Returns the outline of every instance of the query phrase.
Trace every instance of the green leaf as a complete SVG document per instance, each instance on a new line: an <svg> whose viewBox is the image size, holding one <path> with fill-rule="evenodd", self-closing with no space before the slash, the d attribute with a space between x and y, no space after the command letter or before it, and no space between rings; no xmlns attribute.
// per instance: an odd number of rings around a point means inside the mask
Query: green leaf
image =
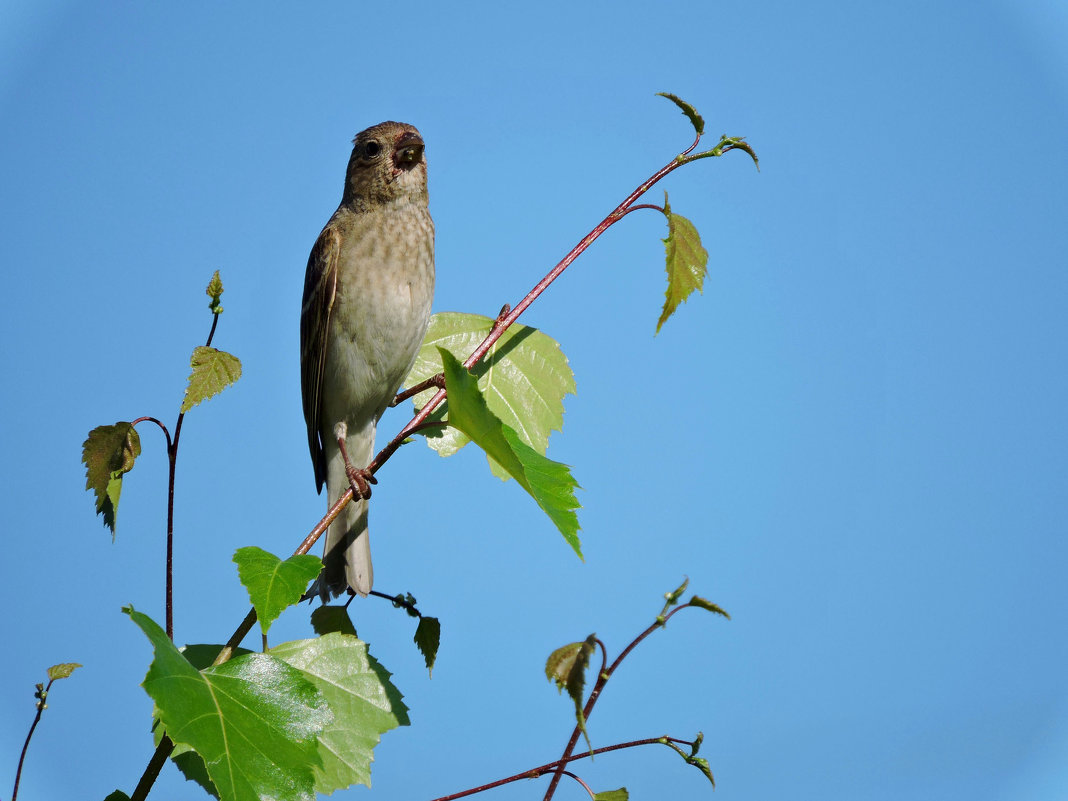
<svg viewBox="0 0 1068 801"><path fill-rule="evenodd" d="M678 106L694 127L697 135L699 136L703 135L704 129L704 121L693 106L673 94L661 92L657 95L667 98Z"/></svg>
<svg viewBox="0 0 1068 801"><path fill-rule="evenodd" d="M696 756L699 751L701 746L703 742L704 737L703 732L698 732L698 733L691 747L691 756Z"/></svg>
<svg viewBox="0 0 1068 801"><path fill-rule="evenodd" d="M688 764L692 765L700 770L710 782L713 788L715 788L715 782L714 777L710 769L710 766L707 760L701 757L691 757L686 760Z"/></svg>
<svg viewBox="0 0 1068 801"><path fill-rule="evenodd" d="M187 781L192 781L198 784L209 794L216 798L220 797L218 791L208 774L207 768L201 756L187 744L176 743L169 758L180 771ZM181 653L198 671L210 667L224 646L219 644L192 644L179 648ZM153 709L153 745L158 746L165 730L159 723L158 710ZM254 653L248 649L238 647L233 649L232 656Z"/></svg>
<svg viewBox="0 0 1068 801"><path fill-rule="evenodd" d="M220 314L224 311L220 303L221 296L224 291L220 276L220 272L216 269L206 289L206 293L211 300L209 308L213 314Z"/></svg>
<svg viewBox="0 0 1068 801"><path fill-rule="evenodd" d="M449 425L460 429L488 454L528 492L553 522L575 552L581 557L580 543L577 534L579 527L575 511L579 506L573 490L578 486L566 465L548 459L520 440L517 434L490 411L477 386L475 377L447 350L440 348L450 405Z"/></svg>
<svg viewBox="0 0 1068 801"><path fill-rule="evenodd" d="M629 795L625 787L616 790L600 792L594 795L594 801L628 801Z"/></svg>
<svg viewBox="0 0 1068 801"><path fill-rule="evenodd" d="M491 411L515 431L521 441L544 455L551 431L563 429L563 397L576 391L574 376L557 342L537 329L513 324L472 371ZM433 315L423 344L405 384L408 388L443 371L442 362L437 348L445 348L462 362L489 335L495 320L479 315L446 312ZM442 456L453 455L469 441L469 437L455 428L425 430L426 442ZM505 481L510 476L487 454L493 473ZM429 400L435 390L429 390L413 398L418 409ZM448 401L429 418L433 420L446 419Z"/></svg>
<svg viewBox="0 0 1068 801"><path fill-rule="evenodd" d="M673 591L665 594L665 612L668 607L676 605L679 599L689 584L689 580L687 576L682 584Z"/></svg>
<svg viewBox="0 0 1068 801"><path fill-rule="evenodd" d="M678 157L679 163L686 164L704 158L719 157L732 150L741 150L749 154L759 172L759 160L753 148L745 141L744 137L729 137L723 134L716 146L707 151Z"/></svg>
<svg viewBox="0 0 1068 801"><path fill-rule="evenodd" d="M207 794L219 799L219 792L212 781L208 773L207 767L200 755L187 744L176 744L169 758L179 770L187 781L191 781L199 785ZM158 734L156 746L163 733L163 727L157 727Z"/></svg>
<svg viewBox="0 0 1068 801"><path fill-rule="evenodd" d="M49 680L55 680L69 677L77 668L82 667L81 663L61 663L49 667L47 673Z"/></svg>
<svg viewBox="0 0 1068 801"><path fill-rule="evenodd" d="M673 750L677 753L689 764L699 769L711 783L714 790L715 788L715 781L708 762L703 758L695 756L697 753L703 740L703 733L699 732L696 739L692 745L690 754L688 754L677 745L663 737L660 742Z"/></svg>
<svg viewBox="0 0 1068 801"><path fill-rule="evenodd" d="M114 538L117 511L122 485L122 476L133 468L136 457L141 453L140 437L131 422L118 422L113 425L100 426L92 430L83 444L82 460L86 467L86 490L93 490L96 498L96 513L102 515L104 524L110 529Z"/></svg>
<svg viewBox="0 0 1068 801"><path fill-rule="evenodd" d="M218 394L228 386L236 382L241 377L241 363L236 357L224 351L204 346L199 346L194 349L191 359L192 370L180 411L184 414L202 402Z"/></svg>
<svg viewBox="0 0 1068 801"><path fill-rule="evenodd" d="M265 635L275 619L288 607L299 601L310 583L322 570L322 562L318 557L308 554L292 556L283 561L278 557L254 545L236 550L233 560L237 565L240 580L247 590L262 630Z"/></svg>
<svg viewBox="0 0 1068 801"><path fill-rule="evenodd" d="M701 244L699 235L693 224L686 218L671 212L666 191L664 213L667 218L669 227L668 237L664 240L666 251L666 267L668 282L663 309L656 327L656 334L681 303L687 300L694 290L703 291L703 281L707 271L708 254Z"/></svg>
<svg viewBox="0 0 1068 801"><path fill-rule="evenodd" d="M438 619L433 617L421 616L414 637L414 641L424 658L428 672L432 677L432 671L440 643L440 623Z"/></svg>
<svg viewBox="0 0 1068 801"><path fill-rule="evenodd" d="M577 723L585 738L588 746L592 749L586 729L583 711L583 695L585 680L585 673L588 666L590 657L596 646L596 634L591 634L585 641L568 644L557 649L548 658L545 669L548 680L555 682L559 691L566 689L575 706Z"/></svg>
<svg viewBox="0 0 1068 801"><path fill-rule="evenodd" d="M759 172L759 160L753 148L745 141L744 137L729 137L726 135L722 135L720 140L708 155L715 156L720 156L732 150L738 149L744 151L750 156Z"/></svg>
<svg viewBox="0 0 1068 801"><path fill-rule="evenodd" d="M104 801L130 801L130 797L124 792L120 790L115 790L104 799Z"/></svg>
<svg viewBox="0 0 1068 801"><path fill-rule="evenodd" d="M147 636L154 648L154 658L142 685L153 700L167 734L176 743L187 744L203 757L212 782L226 801L252 801L264 798L313 800L314 772L321 764L315 739L333 718L321 692L297 669L271 654L247 654L200 672L178 651L157 623L130 607L124 609Z"/></svg>
<svg viewBox="0 0 1068 801"><path fill-rule="evenodd" d="M696 596L692 596L687 603L688 606L698 607L722 616L729 620L731 619L729 614L722 608L716 604L703 598Z"/></svg>
<svg viewBox="0 0 1068 801"><path fill-rule="evenodd" d="M316 634L321 636L333 632L357 636L356 630L349 617L345 606L329 605L321 605L314 610L311 615L311 623Z"/></svg>
<svg viewBox="0 0 1068 801"><path fill-rule="evenodd" d="M378 743L382 734L400 725L409 725L407 710L400 693L389 680L390 673L368 653L366 644L349 635L330 633L318 638L284 643L273 647L269 653L302 672L320 691L336 715L320 734L318 751L323 765L315 768L315 790L325 795L355 783L370 785L370 764L373 758L373 749Z"/></svg>

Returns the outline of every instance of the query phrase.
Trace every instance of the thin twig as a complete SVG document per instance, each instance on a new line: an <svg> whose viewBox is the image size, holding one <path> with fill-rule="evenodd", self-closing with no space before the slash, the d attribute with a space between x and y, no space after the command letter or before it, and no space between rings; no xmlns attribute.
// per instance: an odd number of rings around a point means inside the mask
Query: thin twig
<svg viewBox="0 0 1068 801"><path fill-rule="evenodd" d="M173 443L168 439L168 460L169 464L168 483L166 560L165 609L165 627L168 638L173 641L174 637L173 628L173 547L174 499L176 464L179 440L185 416L185 412L180 412L176 423ZM206 342L205 347L210 347L219 319L219 312L214 312L212 323Z"/></svg>
<svg viewBox="0 0 1068 801"><path fill-rule="evenodd" d="M638 204L627 209L623 214L623 216L637 210L646 209L655 210L661 213L664 213L664 208L655 204Z"/></svg>
<svg viewBox="0 0 1068 801"><path fill-rule="evenodd" d="M16 801L25 758L31 740L35 730L42 716L46 703L47 695L55 679L50 679L46 687L38 692L38 700L36 704L36 714L29 730L20 754L11 799L11 801ZM41 685L37 685L39 689Z"/></svg>
<svg viewBox="0 0 1068 801"><path fill-rule="evenodd" d="M444 376L441 372L428 378L397 394L394 399L390 402L390 406L394 407L406 400L417 395L426 390L432 388L444 388Z"/></svg>
<svg viewBox="0 0 1068 801"><path fill-rule="evenodd" d="M423 616L413 602L409 601L400 595L392 595L374 590L370 590L369 595L379 597L392 602L395 607L399 607L405 609L411 617L415 617L422 618Z"/></svg>
<svg viewBox="0 0 1068 801"><path fill-rule="evenodd" d="M687 162L685 157L694 150L701 138L699 133L693 143L683 152L644 181L621 203L571 249L527 294L515 307L504 306L487 336L463 363L468 370L486 355L503 334L539 296L605 231L629 213L636 200L667 175ZM446 398L445 388L440 388L386 446L381 449L365 470L372 475L392 456L408 436L427 427L427 418ZM168 635L173 640L172 607L172 563L174 468L179 438L184 415L180 413L176 427L173 445L168 447L170 462L168 506L167 581L166 626ZM435 800L448 801L526 777L535 777L571 761L629 745L623 745L594 750L578 756L570 755L579 732L577 728L564 758L541 768L473 790ZM354 496L350 485L337 499L296 550L296 554L306 553ZM131 801L144 797L174 745L165 734L137 789L144 785L153 765L159 760L159 766L148 780L144 795L138 796L136 791ZM253 608L217 657L216 663L227 660L255 623L257 614ZM546 798L551 798L561 774L556 772ZM209 347L219 319L216 312L207 342ZM620 659L598 680L603 685ZM596 696L592 694L587 706L591 709ZM654 739L633 743L637 745L658 741ZM638 641L649 633L645 631ZM169 742L170 749L163 748Z"/></svg>
<svg viewBox="0 0 1068 801"><path fill-rule="evenodd" d="M170 433L166 426L158 419L150 416L144 416L138 418L131 422L131 426L135 426L139 423L144 422L151 422L156 424L161 429L164 434L166 442L166 446L169 452L171 445L171 438Z"/></svg>
<svg viewBox="0 0 1068 801"><path fill-rule="evenodd" d="M587 783L576 774L570 771L565 770L561 773L573 779L583 787L593 801L597 801L594 793Z"/></svg>
<svg viewBox="0 0 1068 801"><path fill-rule="evenodd" d="M667 614L658 619L632 641L620 654L607 669L602 669L583 709L583 721L588 723L596 702L611 676L633 649L654 631L665 626L668 620L676 613L688 607L684 605L676 608ZM561 764L565 764L572 754L582 732L580 726L576 725L561 757ZM562 773L558 768L552 779L544 797L544 801L550 801L559 783Z"/></svg>
<svg viewBox="0 0 1068 801"><path fill-rule="evenodd" d="M432 801L451 801L488 790L523 779L534 779L565 766L569 763L601 754L623 749L647 745L662 744L666 741L693 745L687 741L665 736L664 737L648 738L616 744L591 750L524 771L502 779L473 788L437 798Z"/></svg>
<svg viewBox="0 0 1068 801"><path fill-rule="evenodd" d="M683 164L682 158L696 147L701 138L699 134L688 149L665 165L643 182L621 203L571 249L514 307L505 306L489 333L482 342L463 362L464 367L469 369L483 358L504 333L537 298L606 230L624 217L639 198L660 180ZM446 395L445 389L439 389L388 444L381 450L367 467L368 471L374 473L388 460L407 436L417 429L444 400ZM347 503L352 496L351 490L347 490L341 497Z"/></svg>

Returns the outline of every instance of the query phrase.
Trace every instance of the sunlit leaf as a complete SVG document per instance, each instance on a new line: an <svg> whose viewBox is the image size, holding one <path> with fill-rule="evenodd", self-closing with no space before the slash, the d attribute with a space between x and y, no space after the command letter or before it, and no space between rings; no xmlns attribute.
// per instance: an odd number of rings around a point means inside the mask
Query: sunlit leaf
<svg viewBox="0 0 1068 801"><path fill-rule="evenodd" d="M517 324L511 326L472 371L490 410L516 433L519 439L541 454L545 454L550 431L563 429L563 396L576 390L574 376L557 342L537 329ZM482 342L492 329L495 320L480 315L444 312L432 316L426 337L404 386L409 387L443 371L439 348L445 348L461 362ZM457 428L443 428L423 431L429 445L443 456L452 455L469 441L469 437ZM413 398L417 409L427 402L435 390L429 390ZM506 480L509 476L487 453L493 473ZM431 419L442 420L447 416L448 401L433 414Z"/></svg>
<svg viewBox="0 0 1068 801"><path fill-rule="evenodd" d="M69 677L73 673L75 669L82 667L81 663L59 663L48 668L47 675L50 680L55 680Z"/></svg>
<svg viewBox="0 0 1068 801"><path fill-rule="evenodd" d="M664 214L667 218L669 227L668 237L664 239L666 255L667 286L664 305L656 327L657 333L682 302L688 299L694 290L702 291L704 278L707 272L708 253L702 246L698 232L692 223L686 218L672 212L665 192Z"/></svg>
<svg viewBox="0 0 1068 801"><path fill-rule="evenodd" d="M283 561L277 556L255 546L237 549L232 560L238 565L239 579L248 592L262 630L266 634L275 619L288 607L298 602L311 582L321 572L322 562L318 557L306 554L292 556Z"/></svg>
<svg viewBox="0 0 1068 801"><path fill-rule="evenodd" d="M127 606L125 610L146 635L154 648L154 658L142 685L152 698L166 732L174 742L187 744L203 757L209 776L223 799L237 801L258 801L263 798L313 800L315 771L321 764L316 739L333 717L321 693L299 670L270 654L249 654L236 657L223 664L200 672L178 651L159 625Z"/></svg>
<svg viewBox="0 0 1068 801"><path fill-rule="evenodd" d="M224 351L204 346L199 346L194 349L191 359L191 372L183 401L180 409L184 414L200 403L213 397L238 380L241 375L241 363L236 357Z"/></svg>
<svg viewBox="0 0 1068 801"><path fill-rule="evenodd" d="M442 358L450 403L449 424L463 431L517 481L535 500L556 526L570 546L581 557L580 543L577 534L579 527L575 511L579 506L574 491L578 486L566 465L553 461L538 453L519 439L515 432L501 422L489 409L477 386L475 377L448 351L439 349Z"/></svg>
<svg viewBox="0 0 1068 801"><path fill-rule="evenodd" d="M319 735L318 751L323 765L315 768L315 788L318 793L328 794L356 783L370 785L370 764L373 759L373 751L383 733L399 726L409 724L406 708L399 692L389 680L390 673L368 653L366 644L351 635L332 633L317 638L283 643L271 648L270 653L298 670L319 689L335 716Z"/></svg>

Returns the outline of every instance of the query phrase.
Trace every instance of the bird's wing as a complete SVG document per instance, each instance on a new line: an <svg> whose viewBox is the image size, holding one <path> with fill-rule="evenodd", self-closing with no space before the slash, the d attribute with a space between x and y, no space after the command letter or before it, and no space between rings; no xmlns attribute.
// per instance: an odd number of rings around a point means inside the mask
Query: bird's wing
<svg viewBox="0 0 1068 801"><path fill-rule="evenodd" d="M325 454L319 438L320 421L322 410L322 390L327 348L327 334L336 293L340 244L340 235L335 226L328 223L312 248L307 267L300 323L301 345L301 375L303 408L307 427L309 446L314 467L317 489L321 492L326 476Z"/></svg>

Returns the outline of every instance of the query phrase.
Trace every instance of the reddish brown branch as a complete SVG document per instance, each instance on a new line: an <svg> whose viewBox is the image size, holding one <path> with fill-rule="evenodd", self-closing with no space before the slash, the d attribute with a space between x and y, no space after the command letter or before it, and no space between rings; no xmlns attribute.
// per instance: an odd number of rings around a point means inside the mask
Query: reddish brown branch
<svg viewBox="0 0 1068 801"><path fill-rule="evenodd" d="M588 723L596 702L603 689L615 671L636 646L657 629L664 627L669 619L676 613L687 607L683 605L660 617L635 638L620 654L607 669L603 669L598 675L597 679L583 710L583 720ZM562 755L560 762L561 766L570 758L582 732L581 728L576 725ZM562 774L561 769L556 770L544 797L544 801L550 801L557 788Z"/></svg>
<svg viewBox="0 0 1068 801"><path fill-rule="evenodd" d="M518 773L508 777L473 788L437 798L432 801L450 801L479 793L523 779L534 779L558 769L562 769L569 763L601 754L628 748L671 742L693 746L689 741L665 736L664 737L648 738L611 745L568 757Z"/></svg>

